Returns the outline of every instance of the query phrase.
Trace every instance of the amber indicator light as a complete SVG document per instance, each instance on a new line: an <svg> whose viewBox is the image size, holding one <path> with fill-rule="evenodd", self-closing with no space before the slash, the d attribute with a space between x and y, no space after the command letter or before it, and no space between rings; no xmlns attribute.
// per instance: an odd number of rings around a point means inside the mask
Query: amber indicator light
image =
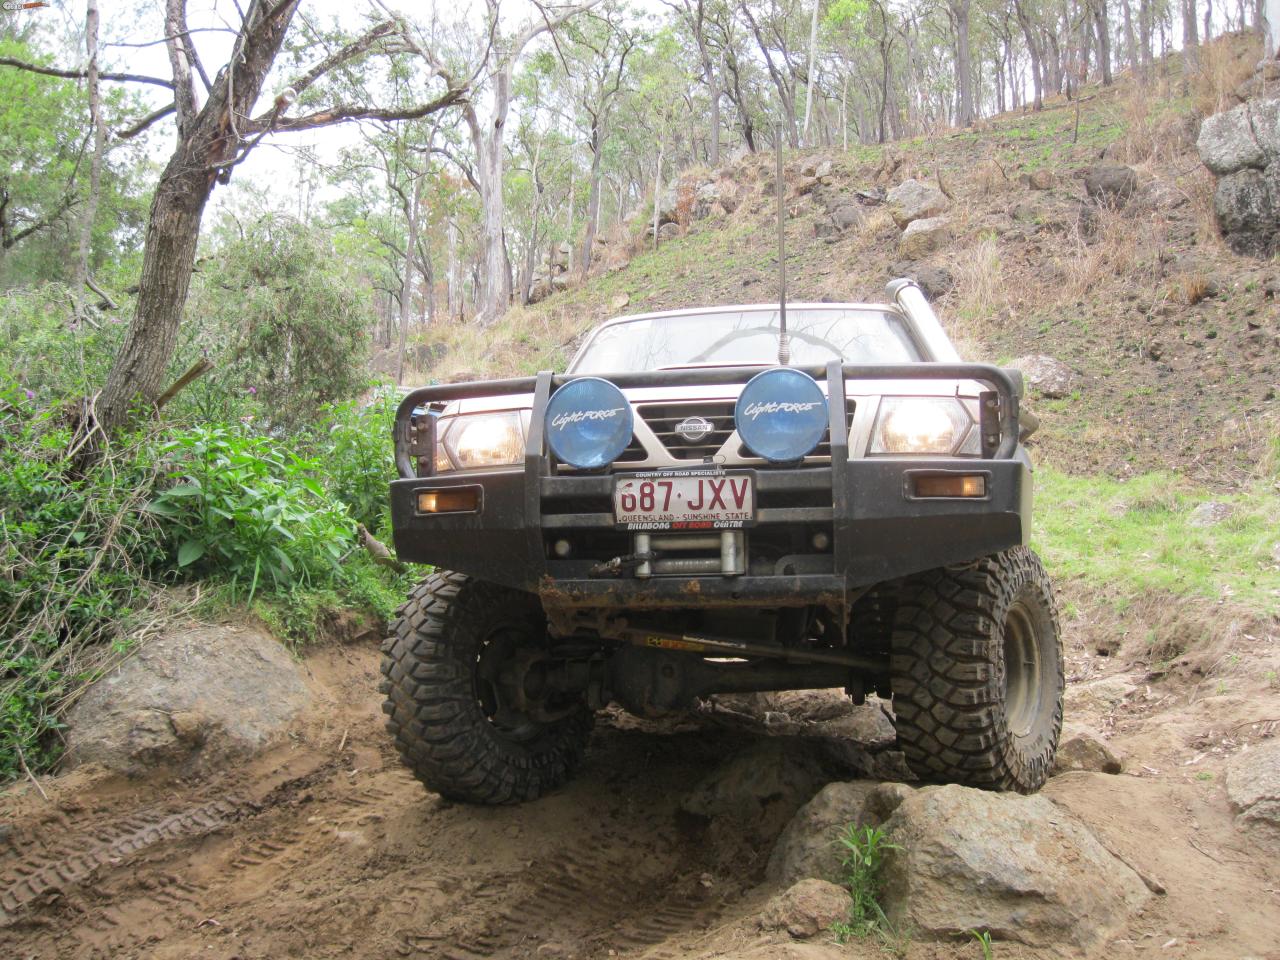
<svg viewBox="0 0 1280 960"><path fill-rule="evenodd" d="M980 498L986 496L986 475L955 475L922 475L914 478L916 496L921 498L932 497L959 498Z"/></svg>
<svg viewBox="0 0 1280 960"><path fill-rule="evenodd" d="M417 505L419 513L444 513L475 512L479 507L480 492L478 487L464 487L429 491L422 491L417 494Z"/></svg>

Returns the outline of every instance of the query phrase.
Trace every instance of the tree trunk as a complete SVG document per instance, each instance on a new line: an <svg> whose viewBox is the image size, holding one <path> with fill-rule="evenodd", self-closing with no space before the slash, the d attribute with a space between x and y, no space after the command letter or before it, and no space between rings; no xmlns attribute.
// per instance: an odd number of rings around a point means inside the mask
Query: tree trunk
<svg viewBox="0 0 1280 960"><path fill-rule="evenodd" d="M971 48L969 32L970 24L970 0L949 0L950 10L955 24L957 61L955 67L958 93L956 126L970 127L975 119L972 79Z"/></svg>
<svg viewBox="0 0 1280 960"><path fill-rule="evenodd" d="M1102 81L1105 86L1110 86L1113 81L1111 58L1109 19L1106 0L1093 0L1092 10L1096 36L1098 55L1098 60L1101 71Z"/></svg>
<svg viewBox="0 0 1280 960"><path fill-rule="evenodd" d="M402 283L400 295L399 328L396 375L396 385L402 385L413 291L414 255L418 239L418 222L421 197L421 186L423 178L419 177L415 183L414 190L408 212L408 238L405 249L402 273Z"/></svg>
<svg viewBox="0 0 1280 960"><path fill-rule="evenodd" d="M592 262L593 246L597 228L597 223L600 201L601 179L601 167L603 140L598 124L593 124L590 137L592 153L589 194L583 243L579 258L579 274L585 280Z"/></svg>
<svg viewBox="0 0 1280 960"><path fill-rule="evenodd" d="M660 139L655 172L652 227L653 225L653 245L655 252L659 244L659 226L661 199L661 177L664 153L664 144Z"/></svg>
<svg viewBox="0 0 1280 960"><path fill-rule="evenodd" d="M1038 111L1043 110L1043 72L1041 55L1039 46L1036 40L1035 31L1029 15L1021 2L1015 2L1015 15L1024 36L1030 58L1033 89L1033 110ZM1143 0L1144 4L1150 0Z"/></svg>
<svg viewBox="0 0 1280 960"><path fill-rule="evenodd" d="M191 278L203 210L215 184L216 165L230 163L240 143L230 126L230 116L250 116L263 82L276 57L300 0L271 5L255 0L247 12L240 57L220 74L204 107L179 135L178 143L157 184L150 208L136 310L110 371L96 410L100 425L109 429L125 422L135 402L153 403L162 391L165 372L174 350Z"/></svg>
<svg viewBox="0 0 1280 960"><path fill-rule="evenodd" d="M803 130L803 142L806 147L811 147L810 134L810 128L816 68L816 57L819 15L822 0L814 0L809 43L808 62L806 78L806 93L805 112Z"/></svg>
<svg viewBox="0 0 1280 960"><path fill-rule="evenodd" d="M77 319L90 319L85 303L86 292L90 279L92 232L100 195L102 161L105 143L104 126L102 122L99 84L98 39L100 18L97 0L87 0L86 18L87 88L93 144L89 194L82 209L79 236L79 251L74 298Z"/></svg>

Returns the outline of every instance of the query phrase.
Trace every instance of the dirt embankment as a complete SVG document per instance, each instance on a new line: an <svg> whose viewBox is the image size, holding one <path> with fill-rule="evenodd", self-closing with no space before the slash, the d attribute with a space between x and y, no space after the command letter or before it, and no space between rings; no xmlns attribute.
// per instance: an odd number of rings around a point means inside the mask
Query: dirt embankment
<svg viewBox="0 0 1280 960"><path fill-rule="evenodd" d="M762 933L757 917L773 889L764 880L773 841L793 810L821 785L821 777L708 818L691 814L688 799L716 764L754 749L772 732L722 712L654 726L607 714L599 722L582 777L552 797L522 807L474 808L449 804L423 790L396 762L382 729L376 688L377 650L362 644L321 649L304 660L314 704L285 739L248 762L220 766L187 780L161 770L132 781L83 769L43 782L46 800L31 783L13 786L0 801L0 956L47 958L604 957L881 956L877 944L792 943L786 933ZM1106 956L1280 957L1280 858L1235 822L1223 784L1227 758L1275 731L1280 693L1265 677L1280 658L1280 636L1272 634L1241 633L1229 689L1196 673L1196 662L1158 680L1092 651L1092 636L1070 637L1070 719L1100 729L1125 762L1125 774L1071 773L1051 779L1045 795L1091 828L1109 850L1165 891L1105 945ZM907 944L908 957L973 957L977 948L972 942ZM1041 956L1030 948L1000 942L999 957ZM784 726L787 753L807 749L803 738Z"/></svg>

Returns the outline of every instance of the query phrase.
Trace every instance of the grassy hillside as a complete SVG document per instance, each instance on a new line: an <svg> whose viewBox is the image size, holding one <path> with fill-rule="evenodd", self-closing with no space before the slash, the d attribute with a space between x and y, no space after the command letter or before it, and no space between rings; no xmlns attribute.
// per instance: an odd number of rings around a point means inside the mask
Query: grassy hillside
<svg viewBox="0 0 1280 960"><path fill-rule="evenodd" d="M1038 539L1059 576L1117 592L1153 590L1275 614L1280 608L1280 300L1280 265L1236 256L1219 240L1212 213L1213 178L1199 161L1194 144L1198 118L1216 109L1252 66L1251 47L1228 37L1206 50L1206 74L1184 88L1176 71L1141 87L1130 78L1111 88L1089 88L1078 102L1052 101L1042 113L1004 114L977 130L889 145L788 154L788 273L793 300L881 300L886 280L925 268L943 269L952 283L935 305L966 356L1006 364L1033 353L1053 356L1073 368L1076 385L1067 396L1027 400L1044 424L1033 443L1038 462L1047 467L1039 487ZM641 237L611 237L609 259L626 264L532 307L514 310L495 328L440 327L426 339L445 354L433 367L415 372L420 382L561 369L585 332L606 316L693 305L769 301L777 292L771 156L757 156L717 173L739 186L738 209L682 224L680 236L653 252ZM951 197L952 239L925 262L907 261L897 253L899 232L883 206L864 204L856 193L895 185L910 176L940 184ZM795 196L802 166L819 158L832 161L831 190L860 207L862 223L829 242L814 235L827 210L811 195ZM1138 175L1138 191L1121 209L1101 208L1087 199L1082 174L1100 162L1130 165ZM1233 515L1218 526L1189 527L1190 511L1205 501L1228 501ZM1052 186L1033 190L1026 181L1036 172ZM707 181L709 171L689 171L686 185Z"/></svg>
<svg viewBox="0 0 1280 960"><path fill-rule="evenodd" d="M860 205L865 221L830 244L814 235L825 212L812 196L789 196L788 265L792 300L878 300L888 279L923 267L943 267L955 282L936 307L970 357L1006 362L1030 353L1054 355L1076 369L1080 388L1069 398L1035 404L1045 421L1040 452L1069 471L1102 470L1119 477L1162 467L1218 483L1236 484L1274 472L1280 267L1231 254L1218 239L1212 216L1212 179L1193 148L1196 123L1248 69L1250 51L1226 38L1205 54L1215 66L1184 92L1173 75L1142 87L1127 79L1112 88L1090 88L1078 103L1051 102L1043 113L1004 114L977 130L877 147L787 154L788 178L795 185L802 162L815 156L832 161L832 188L856 203L855 192L916 177L939 183L952 197L953 240L924 263L906 261L897 253L898 230L882 207ZM418 380L508 374L564 365L584 331L610 315L690 305L767 301L776 296L771 156L757 156L720 172L737 184L744 199L734 213L685 223L680 236L652 252L641 240L614 236L609 251L616 262L620 244L635 252L626 266L527 308L513 311L494 328L440 327L425 336L449 351L436 365L413 372ZM1126 163L1139 174L1139 193L1119 211L1088 203L1080 176L1099 162ZM1052 175L1052 189L1032 190L1022 180L1038 170ZM686 183L706 179L706 171L690 171Z"/></svg>

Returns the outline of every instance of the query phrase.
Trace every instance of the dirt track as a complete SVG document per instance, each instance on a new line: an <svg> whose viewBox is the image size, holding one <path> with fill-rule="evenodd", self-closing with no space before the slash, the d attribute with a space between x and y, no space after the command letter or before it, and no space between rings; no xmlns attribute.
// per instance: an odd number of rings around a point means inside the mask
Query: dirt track
<svg viewBox="0 0 1280 960"><path fill-rule="evenodd" d="M759 733L713 724L645 728L605 716L596 730L583 777L549 799L523 807L480 809L449 804L426 792L398 765L381 730L376 691L376 650L363 647L329 647L308 658L319 705L290 739L244 765L196 779L128 781L80 771L45 782L48 802L28 783L0 795L0 956L25 958L494 957L771 957L884 956L875 945L793 947L759 931L753 918L772 891L760 884L774 835L790 810L768 808L756 822L709 822L680 812L679 801L721 758L752 746ZM1129 728L1132 775L1072 774L1055 778L1045 792L1096 830L1105 844L1168 892L1105 949L1106 956L1280 957L1280 867L1235 829L1220 784L1179 770L1183 737L1233 725L1235 716L1280 716L1273 703L1245 696L1234 703L1177 704L1176 723L1159 698L1141 692L1109 716L1117 732ZM912 944L910 957L975 957L975 944ZM996 956L1040 956L1035 952L1001 943ZM1260 654L1276 654L1275 641L1259 638ZM1077 715L1096 709L1077 697Z"/></svg>

